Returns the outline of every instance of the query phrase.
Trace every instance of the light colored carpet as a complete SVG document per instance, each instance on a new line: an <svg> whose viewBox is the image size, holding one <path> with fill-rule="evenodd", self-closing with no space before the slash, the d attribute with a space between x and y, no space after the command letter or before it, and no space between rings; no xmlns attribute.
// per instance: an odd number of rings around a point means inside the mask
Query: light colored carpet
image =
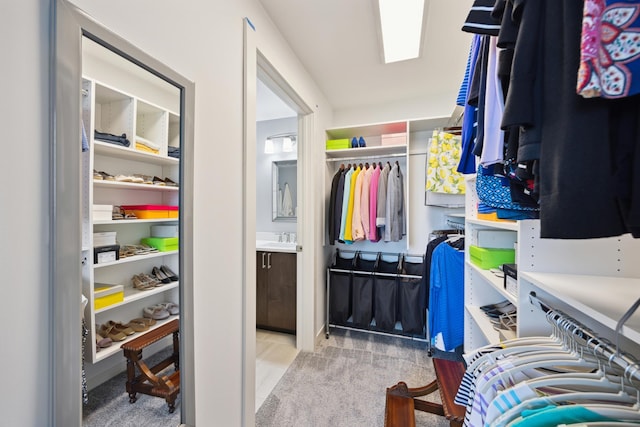
<svg viewBox="0 0 640 427"><path fill-rule="evenodd" d="M256 414L256 427L365 427L384 426L385 389L403 380L411 387L424 386L435 378L432 363L426 352L426 343L350 330L333 329L330 338L318 341L315 353L300 353ZM417 411L416 416L417 425L435 427L450 425L444 418Z"/></svg>

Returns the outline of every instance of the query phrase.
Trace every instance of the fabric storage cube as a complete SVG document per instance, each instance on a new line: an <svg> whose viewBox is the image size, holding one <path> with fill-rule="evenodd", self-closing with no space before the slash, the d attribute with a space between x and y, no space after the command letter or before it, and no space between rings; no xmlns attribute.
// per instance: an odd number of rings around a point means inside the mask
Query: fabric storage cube
<svg viewBox="0 0 640 427"><path fill-rule="evenodd" d="M469 248L470 259L473 264L483 269L487 269L496 268L503 264L513 264L515 261L515 249L509 249L484 248L472 245L470 245Z"/></svg>
<svg viewBox="0 0 640 427"><path fill-rule="evenodd" d="M329 322L332 324L345 325L350 317L351 313L352 285L352 274L330 271L329 274Z"/></svg>
<svg viewBox="0 0 640 427"><path fill-rule="evenodd" d="M425 294L423 279L400 278L398 285L398 312L403 332L410 334L424 335L425 331L426 317L426 308L421 300L421 296Z"/></svg>
<svg viewBox="0 0 640 427"><path fill-rule="evenodd" d="M384 331L393 331L395 327L397 315L397 279L388 277L379 276L375 276L374 285L374 315L376 327Z"/></svg>
<svg viewBox="0 0 640 427"><path fill-rule="evenodd" d="M141 239L141 243L155 248L161 251L171 251L178 250L179 243L178 238L171 238L151 237Z"/></svg>
<svg viewBox="0 0 640 427"><path fill-rule="evenodd" d="M352 320L354 325L362 327L369 327L373 318L373 275L362 275L355 272L352 278L353 295L352 298Z"/></svg>

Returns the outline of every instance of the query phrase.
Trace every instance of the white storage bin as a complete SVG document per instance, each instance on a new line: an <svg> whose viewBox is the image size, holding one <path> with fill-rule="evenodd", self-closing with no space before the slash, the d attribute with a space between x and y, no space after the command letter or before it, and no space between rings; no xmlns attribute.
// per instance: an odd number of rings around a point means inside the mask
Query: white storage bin
<svg viewBox="0 0 640 427"><path fill-rule="evenodd" d="M116 245L116 232L98 232L93 234L93 246L96 247L101 246Z"/></svg>
<svg viewBox="0 0 640 427"><path fill-rule="evenodd" d="M178 224L172 225L151 225L151 237L171 238L175 237L179 237L179 233Z"/></svg>
<svg viewBox="0 0 640 427"><path fill-rule="evenodd" d="M112 219L112 215L113 205L98 205L94 204L92 210L92 217L93 221L107 221Z"/></svg>

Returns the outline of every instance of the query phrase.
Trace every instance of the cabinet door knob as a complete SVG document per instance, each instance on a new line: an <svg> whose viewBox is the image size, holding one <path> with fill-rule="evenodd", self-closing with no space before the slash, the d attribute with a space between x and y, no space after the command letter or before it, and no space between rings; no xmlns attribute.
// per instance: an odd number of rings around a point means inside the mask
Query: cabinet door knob
<svg viewBox="0 0 640 427"><path fill-rule="evenodd" d="M266 267L265 260L265 256L267 254L263 252L262 255L262 267L263 269Z"/></svg>
<svg viewBox="0 0 640 427"><path fill-rule="evenodd" d="M267 258L267 265L268 263L267 268L270 269L271 267L271 253L268 253Z"/></svg>

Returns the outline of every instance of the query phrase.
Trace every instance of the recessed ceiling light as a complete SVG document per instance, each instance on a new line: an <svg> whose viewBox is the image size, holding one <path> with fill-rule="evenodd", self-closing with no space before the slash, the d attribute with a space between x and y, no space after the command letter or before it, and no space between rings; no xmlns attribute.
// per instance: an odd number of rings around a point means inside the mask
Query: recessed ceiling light
<svg viewBox="0 0 640 427"><path fill-rule="evenodd" d="M378 8L380 23L380 27L385 63L389 63L412 59L419 57L421 45L424 16L424 0L378 0Z"/></svg>

